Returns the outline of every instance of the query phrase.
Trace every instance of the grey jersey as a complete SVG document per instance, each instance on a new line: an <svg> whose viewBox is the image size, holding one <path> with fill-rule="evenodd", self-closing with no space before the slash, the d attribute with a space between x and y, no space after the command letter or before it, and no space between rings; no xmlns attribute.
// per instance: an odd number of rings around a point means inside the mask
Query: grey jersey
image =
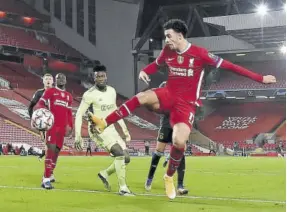
<svg viewBox="0 0 287 212"><path fill-rule="evenodd" d="M169 121L169 115L161 115L160 118L160 128L171 128Z"/></svg>

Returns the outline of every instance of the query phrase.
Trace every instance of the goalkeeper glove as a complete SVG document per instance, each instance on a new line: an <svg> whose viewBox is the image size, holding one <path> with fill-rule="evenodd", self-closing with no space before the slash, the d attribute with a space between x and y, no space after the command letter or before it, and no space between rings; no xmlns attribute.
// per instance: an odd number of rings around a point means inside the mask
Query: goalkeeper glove
<svg viewBox="0 0 287 212"><path fill-rule="evenodd" d="M75 138L75 141L74 146L77 151L82 151L84 146L83 144L83 140L81 136L79 135L78 134Z"/></svg>

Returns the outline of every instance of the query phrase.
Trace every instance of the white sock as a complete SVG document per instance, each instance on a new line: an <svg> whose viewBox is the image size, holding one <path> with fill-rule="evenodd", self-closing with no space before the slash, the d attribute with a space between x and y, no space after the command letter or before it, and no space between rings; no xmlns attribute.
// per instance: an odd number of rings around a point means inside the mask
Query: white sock
<svg viewBox="0 0 287 212"><path fill-rule="evenodd" d="M50 178L43 178L43 182L46 183L46 182L50 182Z"/></svg>

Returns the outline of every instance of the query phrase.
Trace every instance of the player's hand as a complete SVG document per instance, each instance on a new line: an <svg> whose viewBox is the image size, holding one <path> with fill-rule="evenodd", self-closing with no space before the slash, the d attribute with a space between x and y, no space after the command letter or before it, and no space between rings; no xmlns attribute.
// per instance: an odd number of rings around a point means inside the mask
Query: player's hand
<svg viewBox="0 0 287 212"><path fill-rule="evenodd" d="M143 81L148 85L149 85L150 79L151 78L147 75L149 74L146 74L144 71L140 71L139 75L139 79Z"/></svg>
<svg viewBox="0 0 287 212"><path fill-rule="evenodd" d="M126 144L129 144L131 140L131 137L129 133L125 133L125 138Z"/></svg>
<svg viewBox="0 0 287 212"><path fill-rule="evenodd" d="M83 141L83 140L81 136L79 135L77 135L75 139L75 141L74 146L77 151L83 151L83 146L84 148Z"/></svg>
<svg viewBox="0 0 287 212"><path fill-rule="evenodd" d="M276 77L272 75L265 75L267 76L263 76L263 83L267 84L276 83Z"/></svg>
<svg viewBox="0 0 287 212"><path fill-rule="evenodd" d="M90 132L93 134L97 134L97 132L95 128L95 126L91 121L90 123Z"/></svg>
<svg viewBox="0 0 287 212"><path fill-rule="evenodd" d="M73 128L69 127L67 127L67 137L70 139L72 139L73 133Z"/></svg>
<svg viewBox="0 0 287 212"><path fill-rule="evenodd" d="M40 136L41 140L45 143L46 142L45 137L45 133L47 132L43 131L39 131Z"/></svg>

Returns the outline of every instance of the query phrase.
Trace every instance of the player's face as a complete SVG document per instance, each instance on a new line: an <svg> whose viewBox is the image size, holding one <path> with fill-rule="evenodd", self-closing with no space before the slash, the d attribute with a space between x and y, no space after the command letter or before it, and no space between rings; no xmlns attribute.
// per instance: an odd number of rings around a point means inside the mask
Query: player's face
<svg viewBox="0 0 287 212"><path fill-rule="evenodd" d="M53 84L54 81L52 76L45 76L43 79L43 83L45 88L50 88L54 85Z"/></svg>
<svg viewBox="0 0 287 212"><path fill-rule="evenodd" d="M99 72L95 72L94 78L95 82L95 84L99 87L105 87L107 83L107 76L106 72L101 72L101 71Z"/></svg>
<svg viewBox="0 0 287 212"><path fill-rule="evenodd" d="M180 43L181 41L182 43L182 36L181 34L176 32L172 29L169 29L164 31L165 37L165 42L168 47L172 50L177 50Z"/></svg>
<svg viewBox="0 0 287 212"><path fill-rule="evenodd" d="M60 86L62 86L66 85L66 76L65 75L60 73L61 74L57 74L55 78L56 80L56 84Z"/></svg>

